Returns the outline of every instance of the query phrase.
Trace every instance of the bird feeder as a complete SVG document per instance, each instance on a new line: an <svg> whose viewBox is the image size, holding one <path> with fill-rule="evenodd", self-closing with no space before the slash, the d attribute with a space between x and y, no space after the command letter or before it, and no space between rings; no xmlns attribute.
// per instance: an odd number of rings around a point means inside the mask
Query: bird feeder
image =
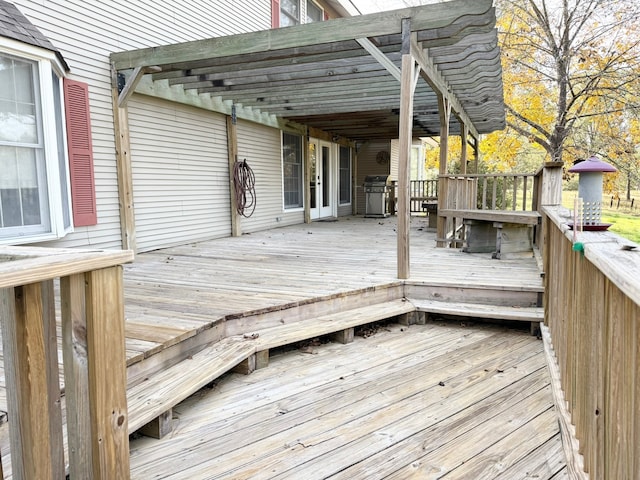
<svg viewBox="0 0 640 480"><path fill-rule="evenodd" d="M616 168L594 156L589 158L574 165L568 172L579 174L578 192L578 196L583 202L582 215L581 219L584 230L606 230L611 224L603 224L601 220L603 185L603 173L608 172L617 172Z"/></svg>

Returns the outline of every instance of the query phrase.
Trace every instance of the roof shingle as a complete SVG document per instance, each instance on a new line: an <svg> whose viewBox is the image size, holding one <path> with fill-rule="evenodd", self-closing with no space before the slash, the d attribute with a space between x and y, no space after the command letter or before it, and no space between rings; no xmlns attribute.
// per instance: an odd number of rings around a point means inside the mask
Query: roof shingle
<svg viewBox="0 0 640 480"><path fill-rule="evenodd" d="M4 0L0 0L0 36L2 36L54 52L62 64L66 71L70 69L61 54L54 46L20 11L15 5Z"/></svg>

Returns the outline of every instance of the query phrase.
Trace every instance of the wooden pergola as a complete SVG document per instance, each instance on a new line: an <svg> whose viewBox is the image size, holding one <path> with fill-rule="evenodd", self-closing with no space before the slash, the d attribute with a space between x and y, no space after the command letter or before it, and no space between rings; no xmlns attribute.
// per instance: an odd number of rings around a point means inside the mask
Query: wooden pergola
<svg viewBox="0 0 640 480"><path fill-rule="evenodd" d="M398 278L409 278L409 161L412 138L439 136L441 140L440 174L446 173L448 135L461 135L463 144L461 166L466 169L468 145L474 147L476 158L479 135L504 128L505 122L500 59L492 0L456 0L449 2L296 26L115 53L111 57L123 242L123 247L135 249L135 231L128 131L127 101L133 91L228 114L229 162L235 161L235 118L241 118L308 135L322 134L337 142L347 144L356 141L399 139L398 218ZM237 222L232 222L233 234L238 234Z"/></svg>

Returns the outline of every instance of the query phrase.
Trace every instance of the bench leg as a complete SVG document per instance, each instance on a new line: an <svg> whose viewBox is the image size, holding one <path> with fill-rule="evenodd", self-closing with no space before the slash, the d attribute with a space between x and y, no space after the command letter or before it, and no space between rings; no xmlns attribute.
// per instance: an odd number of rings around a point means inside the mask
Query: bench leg
<svg viewBox="0 0 640 480"><path fill-rule="evenodd" d="M139 431L142 434L149 437L160 439L164 437L172 431L172 409L169 409L153 420L142 427Z"/></svg>
<svg viewBox="0 0 640 480"><path fill-rule="evenodd" d="M264 350L257 352L255 355L256 363L255 365L256 369L260 369L265 368L268 366L269 362L269 350Z"/></svg>
<svg viewBox="0 0 640 480"><path fill-rule="evenodd" d="M355 328L348 328L337 332L334 332L331 336L332 341L339 343L346 344L350 343L354 341L354 334Z"/></svg>
<svg viewBox="0 0 640 480"><path fill-rule="evenodd" d="M496 259L500 259L501 257L502 232L502 223L498 222L494 222L494 226L496 229L496 251L493 253L492 258Z"/></svg>
<svg viewBox="0 0 640 480"><path fill-rule="evenodd" d="M256 370L256 354L251 355L233 368L231 372L247 375L251 373Z"/></svg>
<svg viewBox="0 0 640 480"><path fill-rule="evenodd" d="M418 317L417 312L413 311L415 312L410 312L400 315L399 315L397 320L400 325L404 325L406 326L413 325L418 323Z"/></svg>

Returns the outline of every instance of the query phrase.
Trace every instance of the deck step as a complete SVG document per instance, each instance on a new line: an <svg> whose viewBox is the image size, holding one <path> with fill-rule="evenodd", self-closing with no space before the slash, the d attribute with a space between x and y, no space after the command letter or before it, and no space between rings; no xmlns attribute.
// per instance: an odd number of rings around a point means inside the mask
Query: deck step
<svg viewBox="0 0 640 480"><path fill-rule="evenodd" d="M502 306L459 302L446 302L433 300L411 299L410 302L416 307L417 311L447 315L507 320L533 322L539 322L544 320L544 309L539 307Z"/></svg>
<svg viewBox="0 0 640 480"><path fill-rule="evenodd" d="M266 362L268 362L268 350L273 348L324 335L343 332L354 327L415 311L415 307L410 302L403 300L394 300L326 315L304 321L293 322L223 339L143 382L130 388L127 393L129 414L129 433L135 432L143 427L147 428L153 422L170 422L170 414L173 407L221 375L232 369L244 373L249 373L257 367L266 366L265 359L259 360L254 354L259 352L266 353ZM151 435L161 437L162 433ZM156 427L160 432L163 427Z"/></svg>
<svg viewBox="0 0 640 480"><path fill-rule="evenodd" d="M129 417L129 434L148 424L203 387L221 375L230 370L256 352L255 344L241 337L230 337L221 340L213 345L206 348L173 366L130 388L127 393Z"/></svg>
<svg viewBox="0 0 640 480"><path fill-rule="evenodd" d="M305 340L333 333L382 320L415 311L414 305L404 299L399 299L351 309L318 317L312 320L293 322L252 332L255 337L254 341L258 352Z"/></svg>

